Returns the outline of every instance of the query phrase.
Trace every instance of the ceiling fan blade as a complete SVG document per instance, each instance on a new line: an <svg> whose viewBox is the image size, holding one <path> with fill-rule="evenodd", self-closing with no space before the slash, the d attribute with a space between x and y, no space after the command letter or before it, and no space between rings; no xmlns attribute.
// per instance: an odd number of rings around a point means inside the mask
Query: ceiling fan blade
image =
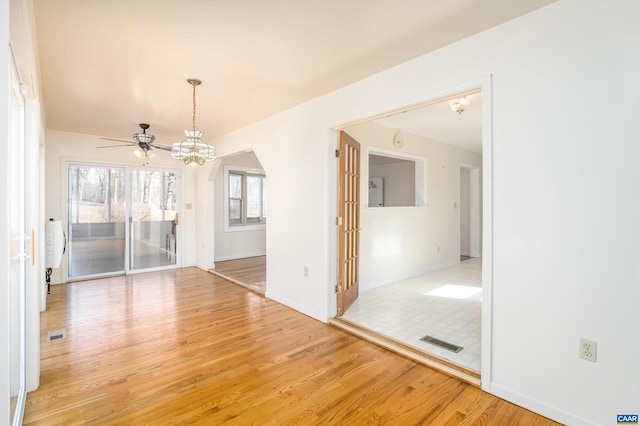
<svg viewBox="0 0 640 426"><path fill-rule="evenodd" d="M122 147L129 147L137 145L135 144L130 144L128 145L118 145L104 146L100 146L96 148L105 148Z"/></svg>
<svg viewBox="0 0 640 426"><path fill-rule="evenodd" d="M138 144L130 140L121 139L111 138L101 137L100 139L119 142L128 143L133 145L137 145Z"/></svg>
<svg viewBox="0 0 640 426"><path fill-rule="evenodd" d="M161 150L170 151L172 150L172 148L167 146L159 145L154 145L156 144L150 146L154 147L153 148Z"/></svg>

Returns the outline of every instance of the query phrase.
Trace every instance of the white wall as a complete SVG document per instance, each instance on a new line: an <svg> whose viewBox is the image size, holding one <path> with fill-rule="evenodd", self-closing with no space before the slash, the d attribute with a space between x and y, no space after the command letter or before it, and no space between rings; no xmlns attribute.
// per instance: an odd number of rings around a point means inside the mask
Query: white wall
<svg viewBox="0 0 640 426"><path fill-rule="evenodd" d="M459 263L460 246L459 197L460 164L481 167L482 158L480 154L403 132L405 144L401 152L426 158L426 207L406 207L362 208L361 213L360 271L360 289L365 290L384 284ZM348 127L344 130L361 144L362 164L367 164L367 151L371 148L393 149L392 140L397 130L374 123L367 122ZM364 186L370 172L366 166L361 170ZM367 201L363 200L362 206L368 206ZM363 187L360 194L367 194Z"/></svg>
<svg viewBox="0 0 640 426"><path fill-rule="evenodd" d="M369 177L383 177L383 196L384 206L388 207L397 206L415 206L415 163L404 160L396 162L369 166Z"/></svg>
<svg viewBox="0 0 640 426"><path fill-rule="evenodd" d="M281 114L213 141L219 158L241 151L254 151L267 175L268 222L266 240L268 286L266 296L323 321L327 319L329 290L325 285L329 281L328 238L330 226L327 222L331 208L325 195L328 190L327 168L335 147L328 146L325 139L331 134L324 125L318 125L318 117L294 110L287 114ZM213 233L214 221L223 219L198 215L198 227L207 231L196 234L196 245L204 248L199 253L198 262L211 262L215 255L210 237ZM204 182L216 173L217 161L197 169L197 182ZM200 186L199 193L215 204L215 191L208 191ZM304 276L304 266L308 266L308 277ZM318 131L322 134L319 140Z"/></svg>
<svg viewBox="0 0 640 426"><path fill-rule="evenodd" d="M214 217L214 242L215 261L219 261L249 257L258 256L266 254L266 229L226 232L224 229L224 204L223 200L224 192L224 166L247 168L262 169L260 162L253 152L250 152L223 158L215 178L214 189L216 198L215 202Z"/></svg>
<svg viewBox="0 0 640 426"><path fill-rule="evenodd" d="M471 194L470 179L470 171L466 168L460 168L460 202L459 206L460 214L460 255L470 256L471 251L470 248L470 226L471 222L470 201Z"/></svg>
<svg viewBox="0 0 640 426"><path fill-rule="evenodd" d="M10 321L10 295L9 286L3 284L0 288L0 333L1 337L0 352L0 424L10 424L10 390L9 386L10 378ZM9 5L8 0L0 0L0 124L1 138L5 141L9 140L10 105L11 59L11 53L9 47ZM1 155L0 161L0 208L2 213L3 223L0 227L0 282L5 283L10 282L10 255L11 229L7 221L10 209L8 183L10 174L9 159L6 155Z"/></svg>
<svg viewBox="0 0 640 426"><path fill-rule="evenodd" d="M490 112L492 155L482 160L490 165L493 181L485 183L484 199L492 199L483 222L493 224L492 234L482 236L494 246L484 257L492 257L492 295L484 304L493 307L490 347L482 354L491 361L482 365L484 389L567 424L610 424L619 412L640 412L639 364L640 344L631 331L640 329L639 309L640 198L635 196L640 178L640 130L638 126L640 82L638 1L632 0L561 0L549 6L316 99L215 140L219 155L253 147L269 176L268 289L267 296L323 321L335 313L335 271L336 159L332 156L338 141L333 127L477 86L492 76ZM594 364L578 359L578 340L581 336L598 341L598 362ZM206 181L212 165L197 172ZM206 235L196 235L197 242L205 243ZM309 266L309 277L302 276L304 265ZM433 255L434 246L423 247Z"/></svg>
<svg viewBox="0 0 640 426"><path fill-rule="evenodd" d="M0 53L0 103L4 106L8 106L9 98L7 90L11 81L7 78L11 65L11 56L13 56L24 101L24 145L11 147L16 150L23 150L26 158L25 183L27 191L24 195L25 203L25 233L29 234L33 230L34 260L26 263L25 272L25 330L24 334L25 352L26 390L31 391L38 387L40 368L40 317L41 295L44 288L44 270L42 261L44 250L44 223L42 219L41 174L44 167L39 154L39 143L45 139L41 132L44 123L39 100L39 71L37 65L37 48L32 31L34 20L32 4L30 0L0 0L0 30L3 49ZM5 385L8 381L0 380L0 423L8 423L8 401L5 397ZM4 162L11 160L5 154L0 164L5 179L0 178L6 186L14 184L5 174L11 169ZM7 110L0 106L0 129L7 130ZM4 377L4 368L9 366L7 361L3 356L4 348L0 358L3 371L0 375L0 379ZM16 202L7 196L1 196L2 210L6 210L3 203ZM6 279L5 268L10 263L0 263L0 272ZM10 229L7 221L0 232L0 237ZM7 324L4 320L3 304L0 308L0 323ZM0 249L0 258L9 260L10 256ZM13 236L8 235L0 239L9 243ZM1 299L8 302L10 297L3 293ZM9 347L8 341L4 341L3 348ZM4 284L10 280L0 279ZM10 216L3 214L5 220ZM3 286L8 292L9 286ZM4 336L11 335L7 331Z"/></svg>
<svg viewBox="0 0 640 426"><path fill-rule="evenodd" d="M62 220L63 229L67 229L67 162L77 162L94 164L121 165L133 167L141 167L141 161L132 154L133 149L125 148L99 149L95 147L112 144L95 136L49 130L47 134L47 170L46 217ZM160 151L155 158L151 159L145 169L175 169L181 171L179 202L178 258L180 266L191 266L195 265L194 225L195 221L195 210L198 206L195 196L195 184L194 180L195 172L192 167L187 166L176 160L171 159L168 152ZM68 252L63 257L61 269L52 271L52 283L67 282L67 270ZM190 203L192 208L187 208Z"/></svg>

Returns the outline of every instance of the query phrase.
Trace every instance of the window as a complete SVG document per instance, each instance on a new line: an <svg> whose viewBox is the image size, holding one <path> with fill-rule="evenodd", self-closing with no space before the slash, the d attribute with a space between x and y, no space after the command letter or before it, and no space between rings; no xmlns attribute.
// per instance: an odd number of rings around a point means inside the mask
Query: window
<svg viewBox="0 0 640 426"><path fill-rule="evenodd" d="M229 225L238 225L243 223L243 201L242 191L243 183L242 185L243 175L236 173L229 173Z"/></svg>
<svg viewBox="0 0 640 426"><path fill-rule="evenodd" d="M262 229L266 223L266 178L264 174L261 170L230 166L225 166L225 230L228 231Z"/></svg>
<svg viewBox="0 0 640 426"><path fill-rule="evenodd" d="M246 187L247 212L246 219L246 223L266 223L266 214L265 203L266 199L265 194L265 175L245 175Z"/></svg>

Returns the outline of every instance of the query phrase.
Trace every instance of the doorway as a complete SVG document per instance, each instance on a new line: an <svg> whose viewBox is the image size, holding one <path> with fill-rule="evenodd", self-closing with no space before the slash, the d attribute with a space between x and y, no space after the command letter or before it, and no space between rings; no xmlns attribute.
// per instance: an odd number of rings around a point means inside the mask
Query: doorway
<svg viewBox="0 0 640 426"><path fill-rule="evenodd" d="M482 202L481 179L481 172L480 168L466 165L460 165L460 206L459 210L460 218L460 252L461 260L465 260L473 258L481 257L481 237L482 225L481 206Z"/></svg>
<svg viewBox="0 0 640 426"><path fill-rule="evenodd" d="M210 179L213 183L213 191L215 198L212 208L213 216L223 220L215 220L213 228L214 266L210 271L215 274L247 288L264 296L267 290L267 272L266 241L268 222L268 184L267 172L255 152L248 150L220 157L216 161L218 165L211 170Z"/></svg>
<svg viewBox="0 0 640 426"><path fill-rule="evenodd" d="M362 201L362 225L360 298L340 317L364 329L371 330L382 336L446 361L451 365L478 375L481 369L480 357L482 320L483 272L481 255L482 239L481 193L483 129L481 93L477 90L466 94L470 98L469 108L461 114L451 110L448 98L416 108L344 128L362 144L364 152L374 149L398 154L419 155L425 158L426 169L424 203L398 207L372 206L366 199ZM467 226L463 250L461 231L461 184L466 187L464 206ZM374 162L369 162L368 170L362 170L363 180L383 175L380 170L372 171ZM476 260L464 264L459 261L462 250ZM386 189L394 174L387 174L384 180ZM420 316L424 312L431 313L426 319ZM461 173L461 164L466 168L466 174ZM410 305L403 305L404 296ZM447 347L461 347L451 351Z"/></svg>
<svg viewBox="0 0 640 426"><path fill-rule="evenodd" d="M68 277L72 280L126 273L137 271L173 267L177 265L177 220L178 174L174 171L160 171L70 163L68 167L68 234L69 238Z"/></svg>

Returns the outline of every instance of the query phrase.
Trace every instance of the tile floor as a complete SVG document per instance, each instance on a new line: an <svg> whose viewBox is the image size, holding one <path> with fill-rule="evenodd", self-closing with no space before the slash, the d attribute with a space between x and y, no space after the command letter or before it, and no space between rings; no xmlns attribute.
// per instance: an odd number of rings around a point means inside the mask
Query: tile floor
<svg viewBox="0 0 640 426"><path fill-rule="evenodd" d="M481 258L472 258L452 267L375 288L361 293L358 299L342 317L347 320L413 347L478 372L480 371L481 303ZM425 334L459 346L464 347L458 354L420 340Z"/></svg>

